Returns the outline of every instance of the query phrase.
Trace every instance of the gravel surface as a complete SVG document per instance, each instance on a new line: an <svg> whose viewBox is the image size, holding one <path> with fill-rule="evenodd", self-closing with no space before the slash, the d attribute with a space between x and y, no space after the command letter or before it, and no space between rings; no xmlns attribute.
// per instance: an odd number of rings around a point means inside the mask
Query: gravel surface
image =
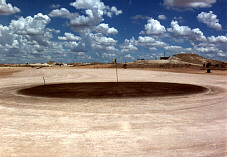
<svg viewBox="0 0 227 157"><path fill-rule="evenodd" d="M122 156L126 157L141 156L145 156L149 157L154 156L186 156L190 157L199 156L227 156L227 116L226 112L227 108L227 75L191 74L177 73L171 72L119 69L119 82L165 82L197 85L206 87L208 90L201 93L175 96L137 97L121 98L104 98L100 99L96 98L83 99L67 98L53 98L23 95L18 93L19 90L33 86L44 85L43 76L47 84L97 82L116 82L115 69L50 69L30 69L15 73L0 79L0 157L51 157L98 156L102 157L111 156Z"/></svg>

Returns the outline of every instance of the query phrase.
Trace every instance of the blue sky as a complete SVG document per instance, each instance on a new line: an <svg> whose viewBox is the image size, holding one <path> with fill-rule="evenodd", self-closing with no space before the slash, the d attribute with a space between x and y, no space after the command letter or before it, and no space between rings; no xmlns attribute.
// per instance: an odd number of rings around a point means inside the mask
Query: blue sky
<svg viewBox="0 0 227 157"><path fill-rule="evenodd" d="M59 62L111 62L115 57L120 62L129 62L138 59L154 59L163 56L164 50L168 56L178 53L195 53L208 58L227 61L227 0L31 0L0 0L0 63L21 63L46 62L52 60Z"/></svg>

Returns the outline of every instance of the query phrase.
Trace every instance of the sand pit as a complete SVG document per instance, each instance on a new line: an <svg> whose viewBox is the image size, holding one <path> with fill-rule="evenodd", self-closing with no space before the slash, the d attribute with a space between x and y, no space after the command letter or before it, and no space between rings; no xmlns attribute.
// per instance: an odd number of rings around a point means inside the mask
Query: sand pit
<svg viewBox="0 0 227 157"><path fill-rule="evenodd" d="M117 156L132 157L151 157L155 156L166 157L172 156L197 157L215 156L222 157L227 156L227 132L226 128L227 120L227 82L226 75L206 74L195 74L142 70L118 69L120 82L118 88L114 88L117 84L112 82L116 81L115 69L101 69L43 68L41 69L29 69L8 75L0 78L0 157L7 157L11 156L20 157L86 157L91 156L104 157L113 157ZM31 96L30 89L40 89L42 96ZM81 95L76 94L71 97L66 93L79 91ZM153 95L152 93L169 93L165 96ZM17 92L21 90L27 91L28 96ZM43 86L43 76L45 78L47 86ZM46 97L47 93L53 94L55 97ZM142 93L146 93L151 95L144 97ZM64 93L67 94L64 98L59 97ZM119 90L124 92L118 94ZM134 85L132 82L138 82ZM92 97L89 93L93 93Z"/></svg>
<svg viewBox="0 0 227 157"><path fill-rule="evenodd" d="M120 98L151 97L174 96L193 94L195 94L207 91L208 89L200 86L185 84L181 84L161 82L104 82L94 82L92 83L72 83L54 84L37 86L29 88L19 90L17 93L32 96L46 97L61 98L81 98L85 99L94 98L98 99L103 98Z"/></svg>

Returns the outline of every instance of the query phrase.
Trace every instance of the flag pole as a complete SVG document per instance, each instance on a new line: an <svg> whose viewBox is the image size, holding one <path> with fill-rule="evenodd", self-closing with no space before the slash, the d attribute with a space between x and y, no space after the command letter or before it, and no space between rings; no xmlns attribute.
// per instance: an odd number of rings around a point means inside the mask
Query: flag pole
<svg viewBox="0 0 227 157"><path fill-rule="evenodd" d="M116 64L116 71L117 81L118 83L118 74L117 65L117 61Z"/></svg>
<svg viewBox="0 0 227 157"><path fill-rule="evenodd" d="M115 59L114 58L113 63L116 64L116 71L117 83L118 81L118 75L117 64L117 60Z"/></svg>

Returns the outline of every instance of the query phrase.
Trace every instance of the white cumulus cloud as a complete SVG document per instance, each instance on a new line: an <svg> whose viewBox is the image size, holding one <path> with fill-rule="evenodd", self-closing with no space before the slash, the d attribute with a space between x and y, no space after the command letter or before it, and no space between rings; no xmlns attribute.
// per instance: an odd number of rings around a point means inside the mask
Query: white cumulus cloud
<svg viewBox="0 0 227 157"><path fill-rule="evenodd" d="M99 24L99 25L95 27L95 31L99 33L108 34L117 34L118 32L118 30L112 27L110 28L108 24L103 23Z"/></svg>
<svg viewBox="0 0 227 157"><path fill-rule="evenodd" d="M61 37L60 35L58 38L59 40L70 41L77 41L81 40L81 37L77 36L73 35L75 34L70 33L66 33L68 32L64 33L65 36Z"/></svg>
<svg viewBox="0 0 227 157"><path fill-rule="evenodd" d="M164 47L168 45L164 42L160 41L159 41L151 37L145 36L146 37L139 36L138 39L138 45L145 47L150 47L148 48L153 47Z"/></svg>
<svg viewBox="0 0 227 157"><path fill-rule="evenodd" d="M204 32L201 32L199 28L192 29L187 26L180 26L177 21L172 21L171 24L171 28L168 28L167 31L172 33L173 36L180 37L185 37L189 39L189 40L196 41L205 41L207 40L203 33Z"/></svg>
<svg viewBox="0 0 227 157"><path fill-rule="evenodd" d="M156 51L158 49L154 47L150 47L152 48L148 48L152 51Z"/></svg>
<svg viewBox="0 0 227 157"><path fill-rule="evenodd" d="M70 49L71 52L87 52L86 47L85 49L85 44L81 42L69 41L71 42L64 42L63 45Z"/></svg>
<svg viewBox="0 0 227 157"><path fill-rule="evenodd" d="M155 19L151 18L147 21L147 24L145 26L145 32L143 32L143 33L151 35L160 35L165 33L166 31L165 27L163 25L162 26L158 20L153 20Z"/></svg>
<svg viewBox="0 0 227 157"><path fill-rule="evenodd" d="M164 15L160 15L159 14L158 19L163 20L167 19L166 18L166 16Z"/></svg>
<svg viewBox="0 0 227 157"><path fill-rule="evenodd" d="M117 34L118 30L117 29L112 27L111 29L108 25L109 24L102 23L100 22L104 21L104 16L112 17L114 15L118 15L122 14L122 10L118 10L115 6L109 7L111 6L106 5L100 0L77 0L74 2L70 3L70 5L76 8L79 13L75 12L76 13L72 13L65 8L57 9L53 10L49 15L51 17L56 17L67 18L70 20L67 24L71 27L72 30L81 34L81 36L88 36L85 34L93 32L92 33L97 32L95 33L110 34Z"/></svg>
<svg viewBox="0 0 227 157"><path fill-rule="evenodd" d="M43 34L46 26L51 21L49 17L46 15L41 14L43 13L39 13L33 17L29 16L25 18L21 17L17 20L12 20L9 27L11 27L9 28L15 31L13 32L17 34L28 35L36 35Z"/></svg>
<svg viewBox="0 0 227 157"><path fill-rule="evenodd" d="M60 9L56 9L52 11L51 12L49 15L51 17L56 17L69 18L69 19L78 17L80 15L77 13L70 13L66 8L62 8Z"/></svg>
<svg viewBox="0 0 227 157"><path fill-rule="evenodd" d="M106 37L101 33L93 34L95 33L89 33L86 38L90 40L90 44L92 49L94 50L105 51L117 51L117 49L115 47L116 43L117 45L117 40L114 40L114 39L110 37Z"/></svg>
<svg viewBox="0 0 227 157"><path fill-rule="evenodd" d="M138 48L130 43L120 46L121 50L121 52L134 52L138 50Z"/></svg>
<svg viewBox="0 0 227 157"><path fill-rule="evenodd" d="M107 10L107 16L112 17L114 13L116 16L117 16L123 13L123 11L122 10L118 10L115 6L111 7L111 9L110 10L108 6L107 8L108 12Z"/></svg>
<svg viewBox="0 0 227 157"><path fill-rule="evenodd" d="M221 30L222 28L221 24L219 24L219 19L217 19L217 15L213 14L213 11L208 12L210 13L202 12L200 14L199 13L197 17L198 21L199 21L205 24L209 27L217 30Z"/></svg>
<svg viewBox="0 0 227 157"><path fill-rule="evenodd" d="M10 30L12 30L13 33L18 35L22 35L29 41L34 41L42 45L48 46L46 45L50 44L50 41L49 41L52 37L52 33L56 30L46 29L46 25L50 23L51 20L50 19L47 15L43 15L42 13L38 13L37 15L34 15L34 17L29 16L25 18L21 17L17 20L12 20L9 26Z"/></svg>
<svg viewBox="0 0 227 157"><path fill-rule="evenodd" d="M165 49L170 51L173 52L178 53L187 52L191 52L192 50L192 48L184 48L180 46L171 46L173 45L164 47Z"/></svg>
<svg viewBox="0 0 227 157"><path fill-rule="evenodd" d="M1 14L4 15L8 15L16 13L19 13L20 11L20 9L14 6L11 5L13 4L8 3L7 5L6 0L0 0L0 16Z"/></svg>
<svg viewBox="0 0 227 157"><path fill-rule="evenodd" d="M18 40L17 42L18 35L14 34L13 33L9 28L10 27L0 25L0 47L3 48L15 47L16 44L18 47Z"/></svg>
<svg viewBox="0 0 227 157"><path fill-rule="evenodd" d="M99 0L77 0L74 2L69 4L72 6L78 9L93 9L95 8L101 10L105 9L105 7L104 3Z"/></svg>
<svg viewBox="0 0 227 157"><path fill-rule="evenodd" d="M216 47L198 47L194 49L197 51L203 53L217 52L220 50Z"/></svg>
<svg viewBox="0 0 227 157"><path fill-rule="evenodd" d="M58 4L53 4L49 7L54 8L58 8L62 5Z"/></svg>
<svg viewBox="0 0 227 157"><path fill-rule="evenodd" d="M213 5L212 4L216 3L216 0L164 0L164 5L168 7L175 8L209 8Z"/></svg>
<svg viewBox="0 0 227 157"><path fill-rule="evenodd" d="M136 48L137 42L134 38L133 36L130 40L126 39L125 39L124 43L120 46L121 50L121 52L134 52L138 50L137 46Z"/></svg>
<svg viewBox="0 0 227 157"><path fill-rule="evenodd" d="M216 36L210 36L212 37L208 37L208 40L213 43L227 43L227 36L220 36L214 37Z"/></svg>

